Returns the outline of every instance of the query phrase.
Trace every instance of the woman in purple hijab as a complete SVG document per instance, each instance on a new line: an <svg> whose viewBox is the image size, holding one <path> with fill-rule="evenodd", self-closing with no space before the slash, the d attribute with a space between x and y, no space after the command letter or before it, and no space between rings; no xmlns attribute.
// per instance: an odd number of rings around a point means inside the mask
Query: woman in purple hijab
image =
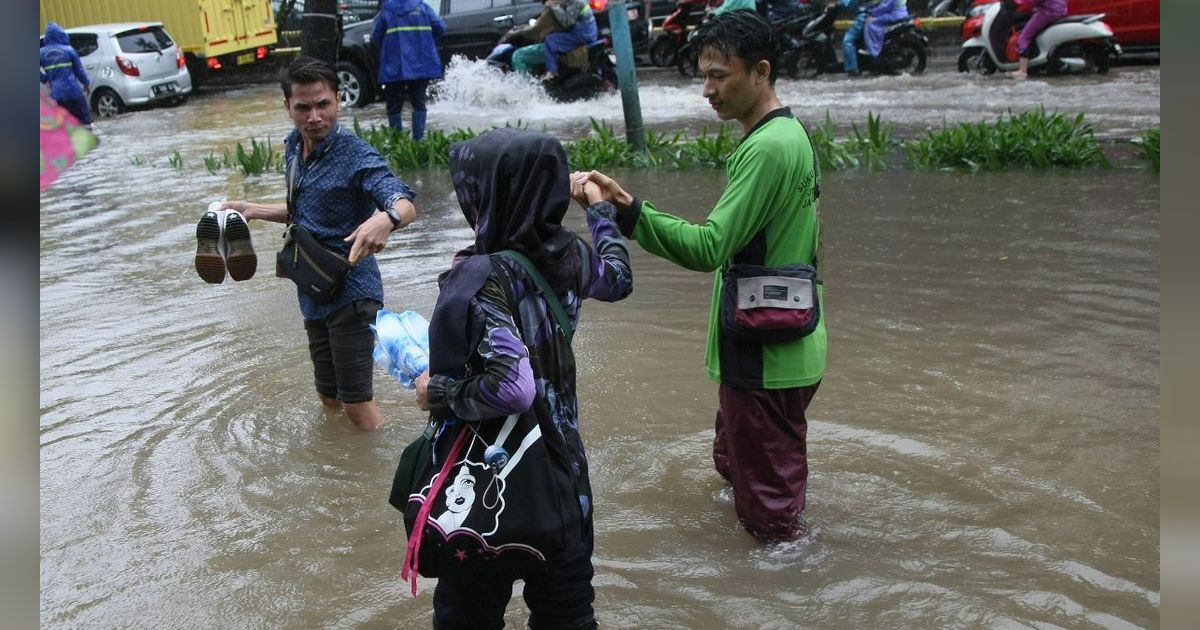
<svg viewBox="0 0 1200 630"><path fill-rule="evenodd" d="M585 211L590 243L561 224L572 199L567 159L561 143L551 135L506 127L450 146L450 168L458 202L475 235L473 244L458 253L451 269L439 278L440 293L430 323L430 370L416 379L417 401L436 420L459 420L482 425L503 423L511 413L532 421L557 466L546 475L567 476L578 500L561 503L555 523L562 523L564 548L538 563L503 565L498 554L487 572L464 571L440 575L433 599L435 628L501 628L515 579L524 579L523 597L530 611L530 628L594 629L592 496L576 392L575 359L569 336L559 326L550 301L560 303L572 331L578 324L584 298L615 302L631 294L632 280L627 248L615 222L616 209L595 190ZM545 291L520 262L495 254L510 249L523 254L546 280Z"/></svg>

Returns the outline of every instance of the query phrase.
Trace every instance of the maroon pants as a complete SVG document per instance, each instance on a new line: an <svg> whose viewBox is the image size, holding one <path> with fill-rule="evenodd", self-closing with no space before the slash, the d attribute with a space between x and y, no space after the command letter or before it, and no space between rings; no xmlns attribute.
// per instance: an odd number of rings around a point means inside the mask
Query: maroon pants
<svg viewBox="0 0 1200 630"><path fill-rule="evenodd" d="M799 533L799 516L804 507L808 472L806 445L807 422L805 412L819 386L819 382L809 386L777 390L743 389L722 384L719 388L719 407L716 415L713 457L716 471L732 485L736 514L742 526L758 539L768 541L794 539Z"/></svg>

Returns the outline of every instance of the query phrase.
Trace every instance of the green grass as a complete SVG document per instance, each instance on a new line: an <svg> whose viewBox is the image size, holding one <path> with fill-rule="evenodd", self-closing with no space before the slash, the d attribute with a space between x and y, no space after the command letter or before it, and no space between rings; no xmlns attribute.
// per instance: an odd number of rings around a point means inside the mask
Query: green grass
<svg viewBox="0 0 1200 630"><path fill-rule="evenodd" d="M577 140L564 142L570 169L575 170L589 170L619 167L648 167L662 169L679 169L697 167L721 168L737 145L728 126L722 126L713 134L706 128L695 139L685 139L681 132L672 135L649 132L647 138L647 151L644 155L634 151L611 125L593 119L588 134ZM364 128L355 120L354 132L376 148L388 161L393 170L398 172L417 167L444 167L448 165L448 151L450 143L476 137L481 133L468 128L453 131L448 135L435 130L428 132L422 142L415 142L406 131L397 131L388 126L378 127L374 125ZM519 122L509 126L528 128L527 124Z"/></svg>
<svg viewBox="0 0 1200 630"><path fill-rule="evenodd" d="M866 169L879 170L902 164L918 169L988 170L1110 167L1091 126L1081 114L1073 117L1040 109L1028 112L1002 115L994 122L964 123L927 132L923 138L903 141L895 139L895 127L869 111L865 125L852 122L849 133L839 137L828 110L821 125L808 127L810 140L819 166L824 170ZM630 168L661 170L721 169L741 141L734 134L734 124L721 124L714 132L705 127L697 135L647 130L645 153L634 151L613 125L592 119L587 135L564 143L571 170ZM421 143L413 140L407 131L398 131L387 125L363 127L355 118L352 130L379 151L397 174L415 168L447 168L450 144L483 134L470 128L449 131L429 130ZM224 148L219 159L212 150L203 160L204 168L213 175L224 169L239 169L248 176L273 171L283 173L284 159L268 140L251 139L249 149L239 142L232 153ZM1159 129L1146 132L1138 142L1145 158L1157 173L1159 160ZM172 167L183 168L183 161L177 152L170 159ZM505 126L528 128L528 123L518 121ZM135 166L154 165L133 157Z"/></svg>
<svg viewBox="0 0 1200 630"><path fill-rule="evenodd" d="M283 173L284 158L283 153L274 151L269 138L262 142L254 138L250 139L251 146L249 152L239 141L236 146L235 153L236 162L245 175L258 175L270 170L280 173Z"/></svg>
<svg viewBox="0 0 1200 630"><path fill-rule="evenodd" d="M1141 147L1141 157L1149 162L1151 167L1156 174L1160 171L1160 128L1155 128L1144 132L1140 140L1134 141Z"/></svg>
<svg viewBox="0 0 1200 630"><path fill-rule="evenodd" d="M1027 113L1001 115L996 122L964 123L937 131L928 132L925 138L903 144L911 165L917 168L978 170L1106 167L1110 166L1090 125L1085 122L1083 114L1072 117L1059 113L1048 114L1043 107Z"/></svg>
<svg viewBox="0 0 1200 630"><path fill-rule="evenodd" d="M885 158L888 151L895 143L893 139L894 129L892 125L882 123L880 117L868 112L867 124L865 133L860 131L856 123L852 123L853 138L850 139L850 145L854 151L858 153L860 165L871 170L881 170L886 168Z"/></svg>
<svg viewBox="0 0 1200 630"><path fill-rule="evenodd" d="M840 170L858 167L859 162L845 142L837 140L835 136L834 124L827 110L824 123L810 132L810 141L819 164L822 170Z"/></svg>
<svg viewBox="0 0 1200 630"><path fill-rule="evenodd" d="M222 166L222 162L215 157L214 153L211 150L208 155L203 158L203 162L207 171L211 174L217 174Z"/></svg>

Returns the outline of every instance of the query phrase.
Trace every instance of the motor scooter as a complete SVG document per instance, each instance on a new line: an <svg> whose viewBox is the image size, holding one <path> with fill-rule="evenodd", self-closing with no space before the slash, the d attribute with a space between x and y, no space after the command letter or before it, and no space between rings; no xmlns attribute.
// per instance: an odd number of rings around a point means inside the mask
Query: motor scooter
<svg viewBox="0 0 1200 630"><path fill-rule="evenodd" d="M973 0L973 3L960 27L962 42L981 36L984 16L990 4L999 2L999 0ZM965 72L969 71L968 65L972 57L980 53L979 49L963 49L958 60L958 72Z"/></svg>
<svg viewBox="0 0 1200 630"><path fill-rule="evenodd" d="M1111 58L1120 54L1120 47L1114 39L1112 30L1103 20L1104 14L1070 15L1052 23L1036 36L1031 46L1028 67L1030 72L1044 72L1051 74L1094 72L1101 74L1108 72ZM963 42L959 62L959 70L990 76L998 70L1011 71L1018 69L1019 65L1016 43L1020 31L1031 15L1018 12L1015 0L1001 0L988 6L984 12L979 34Z"/></svg>
<svg viewBox="0 0 1200 630"><path fill-rule="evenodd" d="M812 79L823 73L841 71L841 65L837 58L832 42L833 25L837 14L837 6L831 3L823 7L817 7L814 2L813 10L784 20L776 24L781 43L779 56L780 72L792 78Z"/></svg>
<svg viewBox="0 0 1200 630"><path fill-rule="evenodd" d="M690 31L702 21L711 3L718 0L677 0L676 8L663 22L661 28L663 32L654 38L649 47L649 56L651 63L659 67L668 67L675 65L677 52L686 42Z"/></svg>
<svg viewBox="0 0 1200 630"><path fill-rule="evenodd" d="M930 17L966 16L974 0L939 0L931 5Z"/></svg>
<svg viewBox="0 0 1200 630"><path fill-rule="evenodd" d="M804 14L779 23L783 45L779 56L780 72L792 78L812 79L824 73L841 73L845 69L835 49L833 36L837 7L832 2L815 14ZM924 71L930 51L929 39L920 27L920 19L910 16L886 27L883 47L878 57L871 56L863 40L858 50L859 66L861 70L882 74L919 74ZM804 24L797 32L797 24Z"/></svg>
<svg viewBox="0 0 1200 630"><path fill-rule="evenodd" d="M609 41L598 38L582 47L586 50L586 69L578 69L584 64L567 63L568 56L579 54L579 47L560 56L562 73L553 79L544 82L543 86L549 96L557 102L570 102L592 98L609 89L618 86L615 64L609 53ZM512 56L518 48L543 42L546 31L551 31L549 12L545 11L537 20L532 20L529 26L515 27L503 35L485 60L490 65L506 72L513 71Z"/></svg>

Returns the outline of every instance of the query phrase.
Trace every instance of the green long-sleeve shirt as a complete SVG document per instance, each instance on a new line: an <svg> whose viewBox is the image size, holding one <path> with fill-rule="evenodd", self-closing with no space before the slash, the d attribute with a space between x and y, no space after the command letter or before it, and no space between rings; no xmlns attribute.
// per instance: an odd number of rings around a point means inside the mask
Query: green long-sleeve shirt
<svg viewBox="0 0 1200 630"><path fill-rule="evenodd" d="M721 338L719 308L722 283L721 270L762 230L765 235L765 265L774 266L796 263L813 264L819 242L818 192L819 174L807 133L786 107L769 114L757 124L730 157L727 164L728 183L717 204L702 224L694 224L659 210L647 201L636 201L631 212L620 219L623 230L649 252L687 268L702 271L715 271L708 331L706 366L710 379L739 387L778 389L811 385L824 376L826 357L825 309L822 299L820 324L813 333L797 341L768 344L737 343Z"/></svg>

